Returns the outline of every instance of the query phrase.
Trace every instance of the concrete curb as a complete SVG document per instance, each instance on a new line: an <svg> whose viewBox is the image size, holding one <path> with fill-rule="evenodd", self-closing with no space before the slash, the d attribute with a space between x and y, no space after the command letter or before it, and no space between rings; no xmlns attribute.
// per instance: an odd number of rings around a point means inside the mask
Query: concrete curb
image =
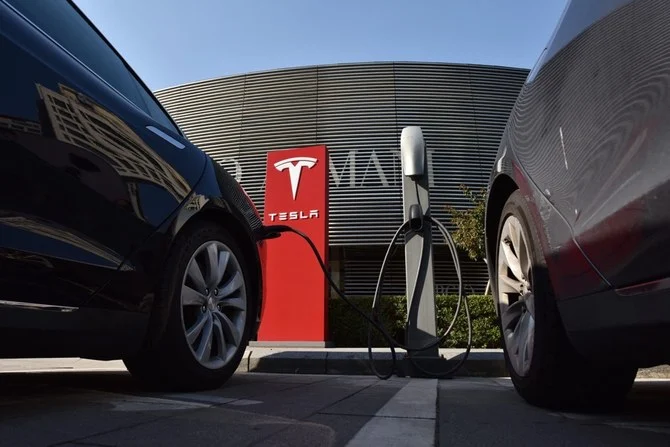
<svg viewBox="0 0 670 447"><path fill-rule="evenodd" d="M302 374L333 375L373 375L368 363L368 353L366 348L271 348L249 347L236 372L249 373ZM0 360L0 373L46 373L74 371L86 372L126 371L122 361L99 361L76 358L62 358L60 359L10 359ZM509 377L501 350L473 349L464 365L456 372L455 377ZM434 371L451 369L462 357L464 349L443 349L439 351L445 360L438 365L426 365L425 368ZM376 369L385 375L391 369L391 355L388 349L377 348L372 351ZM657 367L640 369L637 378L642 379L670 379L670 366L662 365ZM405 371L409 362L404 361L405 352L399 349L396 353L400 372Z"/></svg>
<svg viewBox="0 0 670 447"><path fill-rule="evenodd" d="M237 372L262 373L308 374L343 375L370 375L374 374L369 365L367 348L328 348L324 349L292 348L287 349L254 347L247 350L244 361L240 365ZM503 377L507 376L501 350L471 350L467 359L455 376L482 377ZM441 349L440 353L444 359L438 366L426 365L425 368L437 371L451 369L458 363L464 354L464 350L452 349ZM389 372L392 365L392 357L389 349L373 349L373 356L376 369L383 374ZM397 366L400 371L404 371L410 365L404 358L406 353L402 350L396 350Z"/></svg>
<svg viewBox="0 0 670 447"><path fill-rule="evenodd" d="M369 365L367 348L329 348L321 349L299 348L269 348L253 347L248 348L243 361L237 371L254 373L305 374L341 375L374 375ZM459 377L509 377L502 351L494 349L473 349L465 362L454 376ZM435 371L452 369L465 353L464 349L441 349L440 353L445 360L436 367L425 366L425 368ZM392 363L390 350L378 348L373 350L373 357L377 371L384 375L390 370ZM670 379L670 366L662 365L657 367L640 369L637 377L647 379ZM404 359L406 352L396 349L397 365L401 373L409 366L409 362Z"/></svg>

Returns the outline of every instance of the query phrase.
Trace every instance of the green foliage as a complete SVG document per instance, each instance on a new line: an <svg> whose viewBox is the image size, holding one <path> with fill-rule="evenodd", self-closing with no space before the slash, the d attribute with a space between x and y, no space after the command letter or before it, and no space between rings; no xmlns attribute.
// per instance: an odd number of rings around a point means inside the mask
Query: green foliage
<svg viewBox="0 0 670 447"><path fill-rule="evenodd" d="M368 338L368 322L353 309L341 298L330 298L329 303L329 324L331 339L337 347L366 347ZM398 342L404 342L404 318L406 306L404 297L398 296L382 298L378 307L378 317L386 330ZM356 297L349 299L362 311L369 315L372 307L372 297ZM373 347L388 346L380 332L373 327L371 332Z"/></svg>
<svg viewBox="0 0 670 447"><path fill-rule="evenodd" d="M368 323L345 302L339 298L329 299L329 322L331 339L337 347L366 347L368 338ZM490 295L471 295L467 297L472 321L472 348L500 348L500 337L494 308ZM380 319L389 334L400 343L405 343L404 334L406 311L406 298L402 296L390 296L382 299L379 308ZM459 298L455 295L437 295L436 301L438 335L443 334L451 323ZM442 348L465 348L467 343L467 326L465 310L463 304L450 335L442 343ZM369 314L371 311L372 297L350 298L360 309ZM388 345L377 330L372 328L373 347L384 347Z"/></svg>
<svg viewBox="0 0 670 447"><path fill-rule="evenodd" d="M486 256L485 251L484 237L486 200L486 190L482 189L479 194L474 193L465 185L460 185L460 189L473 205L466 210L459 210L449 205L445 207L450 214L452 223L456 226L456 230L452 236L457 246L465 251L472 260L477 261L481 260Z"/></svg>

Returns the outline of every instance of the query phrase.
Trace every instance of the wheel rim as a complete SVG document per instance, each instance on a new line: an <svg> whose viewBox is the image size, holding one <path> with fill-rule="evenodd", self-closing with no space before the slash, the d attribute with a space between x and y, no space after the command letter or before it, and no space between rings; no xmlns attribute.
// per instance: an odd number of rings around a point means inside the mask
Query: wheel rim
<svg viewBox="0 0 670 447"><path fill-rule="evenodd" d="M526 237L518 218L510 215L504 223L500 239L498 253L498 279L497 284L501 321L506 349L512 366L517 375L526 376L530 368L534 345L535 327L535 318L534 295L532 287L532 264Z"/></svg>
<svg viewBox="0 0 670 447"><path fill-rule="evenodd" d="M240 264L230 248L218 241L212 241L202 244L190 259L182 282L181 297L183 327L187 342L196 360L202 365L211 369L217 369L225 366L239 349L246 323L247 301L244 277Z"/></svg>

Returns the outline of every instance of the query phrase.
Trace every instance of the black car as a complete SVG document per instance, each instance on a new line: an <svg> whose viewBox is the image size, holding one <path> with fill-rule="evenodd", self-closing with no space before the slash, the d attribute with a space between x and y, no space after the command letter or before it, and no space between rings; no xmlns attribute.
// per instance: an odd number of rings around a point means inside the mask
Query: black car
<svg viewBox="0 0 670 447"><path fill-rule="evenodd" d="M664 0L569 1L551 39L534 68L530 72L510 116L490 178L486 217L486 244L490 276L504 343L505 359L516 389L529 403L549 407L573 407L621 403L634 382L638 369L670 362L670 85L670 3Z"/></svg>
<svg viewBox="0 0 670 447"><path fill-rule="evenodd" d="M256 209L236 180L201 150L191 144L141 80L74 3L66 0L0 0L0 239L0 357L81 357L97 359L123 359L130 372L147 384L183 389L199 389L220 386L236 370L249 340L256 336L263 293L260 254L262 224Z"/></svg>

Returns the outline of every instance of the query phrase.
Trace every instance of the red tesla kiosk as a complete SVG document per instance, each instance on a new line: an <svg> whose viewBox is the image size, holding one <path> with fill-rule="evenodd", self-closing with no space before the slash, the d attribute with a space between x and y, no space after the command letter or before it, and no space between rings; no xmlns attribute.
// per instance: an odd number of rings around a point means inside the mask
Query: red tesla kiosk
<svg viewBox="0 0 670 447"><path fill-rule="evenodd" d="M329 285L311 248L299 235L285 232L280 238L265 240L265 249L263 254L264 300L261 321L256 345L267 346L322 347L327 345L328 339L327 315L329 292ZM323 260L328 266L328 152L326 146L321 145L269 152L267 157L264 220L265 225L288 225L308 235L318 249Z"/></svg>

